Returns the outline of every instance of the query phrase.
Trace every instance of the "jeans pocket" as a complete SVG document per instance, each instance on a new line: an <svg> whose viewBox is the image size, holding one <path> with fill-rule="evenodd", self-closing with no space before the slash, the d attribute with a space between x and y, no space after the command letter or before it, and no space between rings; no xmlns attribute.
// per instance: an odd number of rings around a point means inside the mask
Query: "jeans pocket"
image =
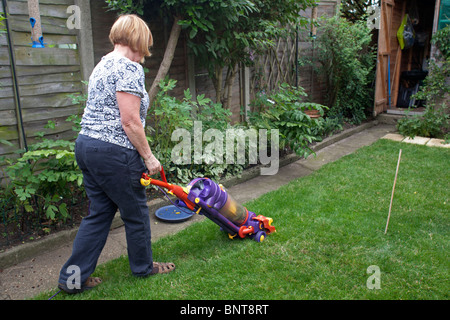
<svg viewBox="0 0 450 320"><path fill-rule="evenodd" d="M140 179L142 175L146 170L146 168L139 154L136 150L128 150L127 153L127 165L130 177L133 187L140 189L144 187L140 184Z"/></svg>

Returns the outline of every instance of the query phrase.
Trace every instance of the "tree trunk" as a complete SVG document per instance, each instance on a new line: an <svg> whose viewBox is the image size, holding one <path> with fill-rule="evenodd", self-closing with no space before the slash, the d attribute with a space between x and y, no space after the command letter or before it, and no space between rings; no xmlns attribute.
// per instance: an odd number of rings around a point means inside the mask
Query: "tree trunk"
<svg viewBox="0 0 450 320"><path fill-rule="evenodd" d="M160 66L156 76L153 82L149 91L148 90L149 98L149 104L151 108L159 89L159 82L165 78L170 68L175 52L177 44L181 30L181 26L178 23L181 17L175 16L173 24L164 55L163 60Z"/></svg>
<svg viewBox="0 0 450 320"><path fill-rule="evenodd" d="M223 67L216 65L215 67L214 78L212 79L213 83L216 93L216 103L222 103L222 97L223 75Z"/></svg>
<svg viewBox="0 0 450 320"><path fill-rule="evenodd" d="M222 101L223 103L223 107L226 109L230 109L231 105L232 91L233 84L237 73L237 67L236 69L237 64L233 65L235 66L229 66L225 83L225 86L223 92L223 97Z"/></svg>

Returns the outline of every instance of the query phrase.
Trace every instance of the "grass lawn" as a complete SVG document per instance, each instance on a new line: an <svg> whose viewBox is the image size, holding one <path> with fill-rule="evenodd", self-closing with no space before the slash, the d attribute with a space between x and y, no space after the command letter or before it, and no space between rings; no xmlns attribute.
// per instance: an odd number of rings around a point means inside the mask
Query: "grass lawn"
<svg viewBox="0 0 450 320"><path fill-rule="evenodd" d="M153 242L154 261L173 261L177 266L176 272L141 279L131 276L127 258L123 257L99 266L94 275L103 278L103 284L93 290L77 295L59 294L53 299L233 299L299 300L304 299L448 299L450 290L449 282L450 198L450 149L420 146L384 140L380 140L371 146L362 148L356 152L322 168L311 175L294 181L277 190L245 204L249 210L273 218L277 231L260 244L249 239L232 240L208 219L193 225L179 233ZM395 172L400 147L403 151L388 232L384 234ZM368 267L374 265L380 269L380 289L368 289L367 282L372 273L367 272ZM47 300L56 290L36 297Z"/></svg>

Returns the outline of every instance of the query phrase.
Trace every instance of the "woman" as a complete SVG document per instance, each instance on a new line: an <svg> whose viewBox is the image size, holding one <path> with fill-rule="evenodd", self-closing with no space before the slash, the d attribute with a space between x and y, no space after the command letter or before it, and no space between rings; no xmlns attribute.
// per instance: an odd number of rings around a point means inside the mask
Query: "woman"
<svg viewBox="0 0 450 320"><path fill-rule="evenodd" d="M113 51L104 57L94 69L89 79L88 98L81 123L82 128L76 141L75 153L77 162L83 173L85 189L90 202L89 214L83 219L73 245L72 255L61 269L58 288L70 293L77 293L92 288L101 283L101 279L89 276L94 272L98 258L105 244L113 218L118 208L125 226L129 263L133 276L143 276L169 272L175 269L174 263L153 263L151 245L151 233L145 188L139 184L141 175L147 168L149 174L155 174L161 170L160 162L153 155L146 138L144 129L149 100L145 87L145 78L143 68L139 63L150 56L149 47L153 44L152 34L144 21L135 15L123 15L118 18L111 29L109 38L114 47Z"/></svg>

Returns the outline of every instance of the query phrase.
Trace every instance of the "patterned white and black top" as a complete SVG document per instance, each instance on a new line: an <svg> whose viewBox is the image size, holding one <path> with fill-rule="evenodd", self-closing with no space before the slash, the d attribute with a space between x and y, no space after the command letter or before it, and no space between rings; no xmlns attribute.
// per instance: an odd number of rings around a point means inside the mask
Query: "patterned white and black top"
<svg viewBox="0 0 450 320"><path fill-rule="evenodd" d="M145 88L145 77L143 69L141 65L115 53L110 53L102 58L93 71L89 80L88 93L88 97L81 123L81 129L80 134L111 143L131 149L135 149L122 127L120 115L116 95L117 91L126 92L137 96L141 98L140 111L140 118L143 126L145 126L145 119L149 104L149 98Z"/></svg>

